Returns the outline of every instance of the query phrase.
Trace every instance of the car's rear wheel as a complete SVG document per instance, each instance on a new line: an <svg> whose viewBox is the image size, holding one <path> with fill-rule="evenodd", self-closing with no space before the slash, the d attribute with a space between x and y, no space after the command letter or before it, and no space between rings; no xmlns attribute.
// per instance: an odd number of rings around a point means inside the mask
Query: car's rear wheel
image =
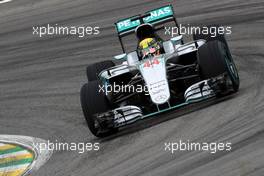
<svg viewBox="0 0 264 176"><path fill-rule="evenodd" d="M232 57L229 50L228 46L224 44L224 43L217 40L215 41L211 41L206 43L198 49L198 62L200 70L201 77L204 79L208 79L219 75L225 73L228 75L232 83L232 87L235 92L238 91L240 82L239 79L238 72Z"/></svg>
<svg viewBox="0 0 264 176"><path fill-rule="evenodd" d="M104 61L92 64L87 66L86 72L87 76L87 78L89 82L92 81L98 80L98 75L104 70L112 67L116 65L112 61L106 60L108 61Z"/></svg>
<svg viewBox="0 0 264 176"><path fill-rule="evenodd" d="M86 120L88 126L93 135L97 136L98 137L104 137L112 134L118 130L113 128L109 129L105 129L102 131L99 124L94 115L98 113L108 112L111 108L103 92L99 91L99 81L91 81L93 82L86 83L81 89L81 104L84 116Z"/></svg>

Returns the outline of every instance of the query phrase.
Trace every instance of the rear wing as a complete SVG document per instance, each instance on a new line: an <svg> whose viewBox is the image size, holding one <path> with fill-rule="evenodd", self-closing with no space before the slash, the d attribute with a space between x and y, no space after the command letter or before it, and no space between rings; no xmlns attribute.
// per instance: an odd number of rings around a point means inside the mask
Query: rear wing
<svg viewBox="0 0 264 176"><path fill-rule="evenodd" d="M116 29L118 33L119 36L123 36L128 34L133 33L137 26L139 26L141 23L140 19L139 19L136 18L140 18L142 16L144 17L143 20L144 23L149 23L153 25L157 25L176 20L175 19L173 7L172 5L168 5L149 11L142 15L137 15L129 18L123 19L115 23ZM138 19L137 20L132 20L134 19Z"/></svg>
<svg viewBox="0 0 264 176"><path fill-rule="evenodd" d="M119 21L115 23L115 25L118 35L122 48L122 49L125 54L125 50L122 41L122 37L134 33L136 28L140 25L146 23L153 24L151 25L155 26L169 22L170 22L174 21L177 28L178 26L178 24L175 17L173 7L172 5L168 5L146 12L146 13L134 16L120 20Z"/></svg>

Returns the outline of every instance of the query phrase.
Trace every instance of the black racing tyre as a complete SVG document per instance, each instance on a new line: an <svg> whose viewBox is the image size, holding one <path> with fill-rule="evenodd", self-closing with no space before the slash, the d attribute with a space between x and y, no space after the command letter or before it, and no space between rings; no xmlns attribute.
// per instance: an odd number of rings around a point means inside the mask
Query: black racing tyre
<svg viewBox="0 0 264 176"><path fill-rule="evenodd" d="M88 81L93 81L98 80L98 74L102 71L104 70L112 67L116 65L112 61L106 60L108 61L104 61L92 64L88 66L87 67L86 72Z"/></svg>
<svg viewBox="0 0 264 176"><path fill-rule="evenodd" d="M224 31L224 27L217 25L213 25L211 26L207 26L207 28L208 28L210 32L209 34L205 34L201 33L193 34L193 39L196 40L203 39L209 42L210 41L212 41L217 40L222 42L228 46L227 42L225 38L224 32L222 31ZM223 29L220 29L221 28Z"/></svg>
<svg viewBox="0 0 264 176"><path fill-rule="evenodd" d="M199 48L197 53L199 68L200 68L200 72L202 79L208 79L214 77L215 77L226 72L230 78L234 92L237 92L239 88L240 83L237 69L234 62L229 50L228 46L226 45L222 42L215 40L217 41L211 41L206 43Z"/></svg>
<svg viewBox="0 0 264 176"><path fill-rule="evenodd" d="M99 92L99 81L93 81L82 85L80 96L81 104L84 116L86 120L88 126L92 134L96 136L97 137L105 137L110 135L117 131L117 129L113 129L113 128L102 131L99 132L99 123L95 120L94 115L94 114L108 111L111 109L107 100L103 92Z"/></svg>

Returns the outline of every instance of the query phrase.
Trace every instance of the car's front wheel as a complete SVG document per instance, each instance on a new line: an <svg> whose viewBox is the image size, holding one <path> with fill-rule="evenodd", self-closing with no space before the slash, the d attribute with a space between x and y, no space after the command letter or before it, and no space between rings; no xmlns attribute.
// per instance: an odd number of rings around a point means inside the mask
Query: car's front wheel
<svg viewBox="0 0 264 176"><path fill-rule="evenodd" d="M198 60L200 71L201 76L203 79L207 79L218 76L219 75L225 73L228 75L232 83L232 87L234 92L237 92L240 84L238 72L235 64L229 50L228 46L224 44L224 43L217 40L213 41L211 41L206 43L198 49Z"/></svg>
<svg viewBox="0 0 264 176"><path fill-rule="evenodd" d="M99 91L99 81L93 81L83 85L81 89L81 93L80 94L82 110L88 126L92 134L98 137L104 137L112 134L118 130L113 128L109 129L103 129L103 131L95 117L95 114L109 111L111 109L109 104L103 92Z"/></svg>

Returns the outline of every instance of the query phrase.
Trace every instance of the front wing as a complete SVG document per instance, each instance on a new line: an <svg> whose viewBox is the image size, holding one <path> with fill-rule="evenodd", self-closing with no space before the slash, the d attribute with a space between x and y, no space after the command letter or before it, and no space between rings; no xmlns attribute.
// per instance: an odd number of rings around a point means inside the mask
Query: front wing
<svg viewBox="0 0 264 176"><path fill-rule="evenodd" d="M158 104L157 106L157 110L149 113L148 114L144 114L140 107L135 106L133 105L123 106L107 112L99 114L96 115L96 119L99 123L101 128L104 129L113 128L117 128L128 125L140 120L156 115L169 111L191 104L203 101L214 97L220 92L221 92L219 84L223 84L223 80L225 80L225 76L221 74L221 76L207 80L201 81L191 86L186 90L184 95L185 97L185 102L179 104L173 105L172 105L168 103L167 108L160 109Z"/></svg>

